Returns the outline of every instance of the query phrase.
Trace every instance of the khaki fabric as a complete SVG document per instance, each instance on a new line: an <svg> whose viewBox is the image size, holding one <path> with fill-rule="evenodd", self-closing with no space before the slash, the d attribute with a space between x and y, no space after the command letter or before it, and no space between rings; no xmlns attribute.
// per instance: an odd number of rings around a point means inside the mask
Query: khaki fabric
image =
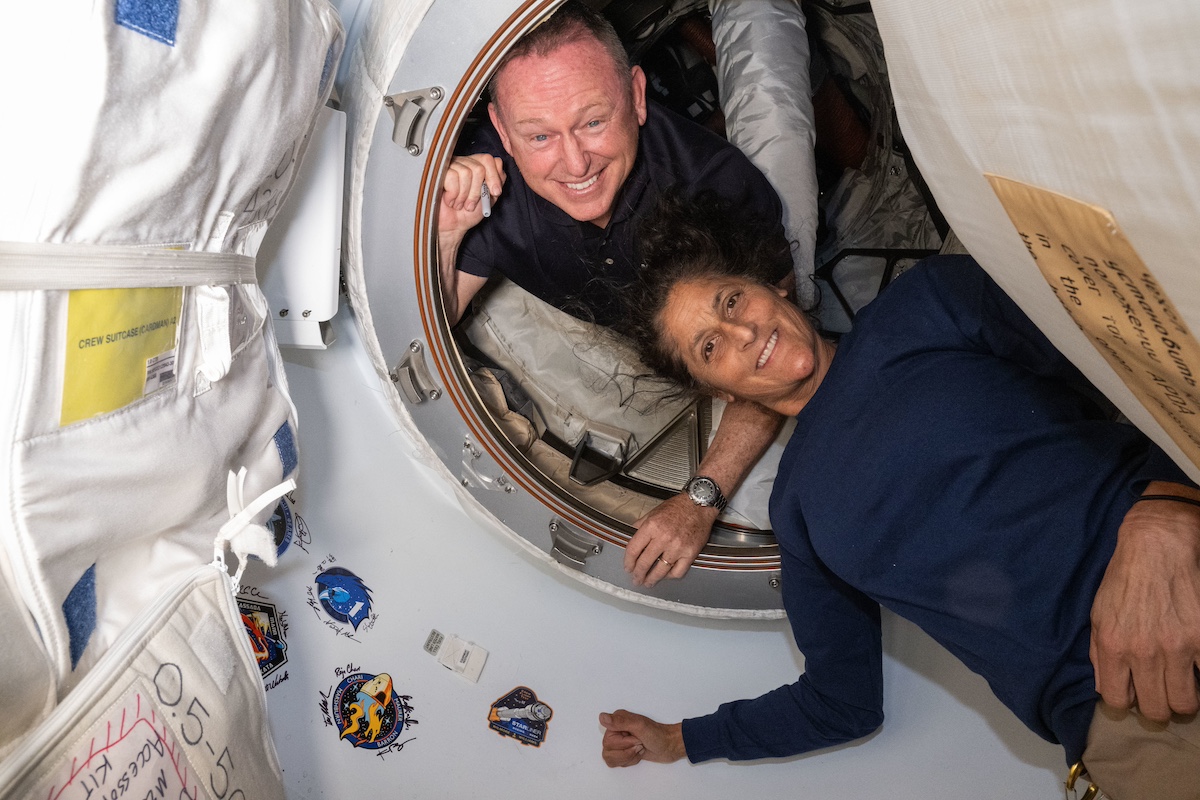
<svg viewBox="0 0 1200 800"><path fill-rule="evenodd" d="M1099 701L1091 724L1083 761L1092 780L1109 800L1200 800L1200 719L1195 715L1185 717L1176 715L1166 724L1153 723L1134 712L1117 709Z"/></svg>

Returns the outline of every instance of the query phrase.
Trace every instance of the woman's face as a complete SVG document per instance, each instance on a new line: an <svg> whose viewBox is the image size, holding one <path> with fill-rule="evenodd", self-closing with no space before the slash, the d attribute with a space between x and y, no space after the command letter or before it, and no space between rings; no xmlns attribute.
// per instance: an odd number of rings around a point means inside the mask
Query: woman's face
<svg viewBox="0 0 1200 800"><path fill-rule="evenodd" d="M812 396L828 368L834 346L821 339L801 311L785 298L785 291L740 278L708 277L681 281L671 290L660 318L662 333L677 352L693 377L720 397L752 400L785 415L795 415Z"/></svg>

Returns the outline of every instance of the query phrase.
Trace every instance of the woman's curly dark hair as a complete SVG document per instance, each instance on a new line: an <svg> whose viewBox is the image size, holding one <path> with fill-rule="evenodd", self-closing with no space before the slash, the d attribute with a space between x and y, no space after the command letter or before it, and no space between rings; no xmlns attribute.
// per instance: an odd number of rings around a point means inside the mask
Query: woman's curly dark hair
<svg viewBox="0 0 1200 800"><path fill-rule="evenodd" d="M642 261L633 288L623 293L625 312L618 330L631 339L640 357L649 368L689 389L703 391L703 387L691 376L675 348L663 335L661 317L672 289L679 281L736 276L771 284L772 273L782 258L790 258L790 245L777 228L748 215L708 190L690 198L673 188L663 194L654 210L639 223L637 248Z"/></svg>

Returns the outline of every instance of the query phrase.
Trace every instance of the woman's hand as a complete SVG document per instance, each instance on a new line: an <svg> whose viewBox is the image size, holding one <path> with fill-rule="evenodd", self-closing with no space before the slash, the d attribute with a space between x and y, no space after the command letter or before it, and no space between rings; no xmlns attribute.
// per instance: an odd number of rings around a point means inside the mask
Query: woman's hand
<svg viewBox="0 0 1200 800"><path fill-rule="evenodd" d="M1149 500L1136 503L1126 516L1118 532L1118 542L1093 603L1091 653L1098 692L1109 705L1126 709L1136 704L1140 713L1151 720L1166 721L1172 713L1188 715L1200 711L1200 695L1195 670L1200 664L1200 507L1169 500ZM1183 495L1200 498L1200 492L1181 485L1153 482L1145 494Z"/></svg>
<svg viewBox="0 0 1200 800"><path fill-rule="evenodd" d="M624 567L636 584L651 587L664 578L683 578L696 558L707 543L718 515L716 508L695 505L685 494L679 494L664 501L637 523L637 531L626 547ZM732 400L724 408L718 427L697 472L715 480L727 497L731 496L775 439L784 421L783 417L753 402Z"/></svg>
<svg viewBox="0 0 1200 800"><path fill-rule="evenodd" d="M617 710L611 714L601 713L598 720L605 729L602 741L602 756L608 767L622 767L634 765L644 760L659 763L670 763L686 757L681 723L669 724L658 723L642 715L624 710Z"/></svg>

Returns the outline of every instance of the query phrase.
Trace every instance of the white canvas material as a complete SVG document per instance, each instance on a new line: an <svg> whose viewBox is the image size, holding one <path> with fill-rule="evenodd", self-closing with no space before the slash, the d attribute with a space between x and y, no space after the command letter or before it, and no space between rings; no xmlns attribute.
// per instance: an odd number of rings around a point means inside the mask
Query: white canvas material
<svg viewBox="0 0 1200 800"><path fill-rule="evenodd" d="M48 657L42 648L37 631L20 597L15 593L12 581L5 577L6 570L0 569L0 642L4 642L4 649L27 654L27 658L7 660L4 666L8 671L0 685L0 748L0 762L15 745L20 735L34 726L53 708L57 698L57 691ZM0 550L0 568L5 560Z"/></svg>
<svg viewBox="0 0 1200 800"><path fill-rule="evenodd" d="M632 452L646 444L690 404L690 398L670 398L672 383L648 377L652 374L639 360L630 346L603 328L582 321L542 301L507 279L496 279L465 329L466 337L511 374L530 395L546 429L569 445L575 446L593 424L628 432Z"/></svg>
<svg viewBox="0 0 1200 800"><path fill-rule="evenodd" d="M984 174L990 173L1052 191L1107 210L1193 334L1200 329L1200 282L1196 277L1196 221L1200 216L1200 125L1196 98L1200 96L1200 6L1189 0L1163 0L1149 4L1128 0L1085 0L946 3L935 0L879 0L872 5L885 48L897 113L912 154L947 220L968 250L1061 350L1132 420L1197 480L1200 472L1077 326L1050 289Z"/></svg>
<svg viewBox="0 0 1200 800"><path fill-rule="evenodd" d="M210 564L191 571L134 621L65 702L41 722L0 767L0 799L109 796L217 798L284 798L282 774L267 724L265 693L227 575Z"/></svg>
<svg viewBox="0 0 1200 800"><path fill-rule="evenodd" d="M190 286L212 284L256 282L255 259L231 253L154 249L133 247L15 242L0 242L0 291L105 288L144 288L151 282L156 286Z"/></svg>
<svg viewBox="0 0 1200 800"><path fill-rule="evenodd" d="M47 679L58 701L78 684L132 620L199 565L211 562L216 534L231 516L226 475L245 469L241 496L251 501L294 475L297 463L296 420L262 294L245 273L265 230L289 191L317 112L328 98L344 35L338 15L325 0L263 2L168 0L84 4L52 0L7 9L6 26L20 32L0 54L0 64L15 80L8 101L22 113L0 128L0 240L27 259L7 264L4 277L25 288L0 291L0 450L0 485L6 500L0 507L0 605L10 598L38 634L5 636L0 669L26 681L24 664L38 664L44 677L29 678L30 704L41 705ZM0 754L38 714L7 714L0 714ZM52 245L70 255L37 280ZM80 288L139 285L180 289L71 291ZM132 375L134 394L113 388ZM95 372L80 359L102 353ZM148 275L142 283L129 274L140 266Z"/></svg>

